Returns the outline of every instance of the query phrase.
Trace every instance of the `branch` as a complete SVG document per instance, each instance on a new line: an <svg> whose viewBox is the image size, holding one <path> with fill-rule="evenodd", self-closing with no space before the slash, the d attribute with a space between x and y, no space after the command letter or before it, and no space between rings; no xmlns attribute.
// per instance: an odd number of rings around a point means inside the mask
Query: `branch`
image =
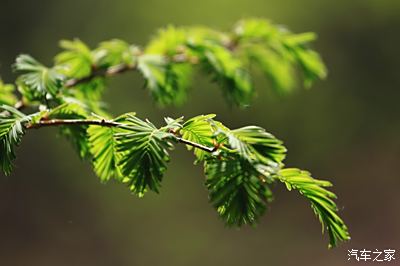
<svg viewBox="0 0 400 266"><path fill-rule="evenodd" d="M184 144L198 148L207 152L213 153L214 152L219 148L217 146L211 147L205 146L198 143L193 142L182 138L180 137L176 137L177 141Z"/></svg>
<svg viewBox="0 0 400 266"><path fill-rule="evenodd" d="M130 70L134 70L137 69L137 64L133 65L122 64L114 66L104 69L96 69L89 75L88 76L77 79L70 79L65 82L64 87L69 88L73 87L79 84L85 83L90 81L97 77L104 77L113 76L117 74L123 73Z"/></svg>
<svg viewBox="0 0 400 266"><path fill-rule="evenodd" d="M129 71L138 69L137 68L137 61L135 64L131 65L125 64L121 64L104 69L96 69L95 67L91 74L87 76L77 79L70 79L65 82L64 87L66 88L70 88L80 84L88 82L92 80L97 77L109 77ZM193 60L189 58L184 54L183 53L179 53L171 57L168 57L167 60L169 60L175 63L184 63L186 62L197 63L197 60Z"/></svg>
<svg viewBox="0 0 400 266"><path fill-rule="evenodd" d="M48 120L42 120L34 123L30 123L25 126L26 129L38 129L44 127L58 126L73 125L94 125L106 127L110 127L129 128L126 124L116 122L108 120L96 120L74 119L70 119L66 120L62 119L52 119ZM198 143L187 140L177 136L174 138L179 142L211 153L216 151L218 148L217 146L213 147L204 146Z"/></svg>
<svg viewBox="0 0 400 266"><path fill-rule="evenodd" d="M95 125L109 127L120 127L124 125L124 124L119 123L107 120L94 120L72 119L67 120L61 119L51 119L49 120L44 120L26 125L26 129L36 129L44 127L54 126L71 125Z"/></svg>

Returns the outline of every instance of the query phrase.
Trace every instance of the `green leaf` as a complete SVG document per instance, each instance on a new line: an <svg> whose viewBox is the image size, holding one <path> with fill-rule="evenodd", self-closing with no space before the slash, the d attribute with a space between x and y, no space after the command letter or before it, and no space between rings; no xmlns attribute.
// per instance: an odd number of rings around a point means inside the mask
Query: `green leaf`
<svg viewBox="0 0 400 266"><path fill-rule="evenodd" d="M317 39L317 35L315 33L311 32L308 32L304 33L296 34L292 34L283 37L284 39L284 43L289 46L291 47L296 46L301 46L308 45L308 43L309 43L316 40Z"/></svg>
<svg viewBox="0 0 400 266"><path fill-rule="evenodd" d="M231 51L217 43L213 42L206 42L202 43L191 43L190 46L197 54L201 60L203 68L209 73L213 75L213 80L217 82L222 87L224 95L230 102L243 107L247 106L252 98L254 91L250 76L245 66Z"/></svg>
<svg viewBox="0 0 400 266"><path fill-rule="evenodd" d="M11 107L0 105L0 110L5 110L12 114L6 117L0 115L0 165L2 170L6 175L10 174L13 168L13 162L16 158L15 151L15 147L19 145L25 132L24 124L30 121L30 117L24 115L17 110Z"/></svg>
<svg viewBox="0 0 400 266"><path fill-rule="evenodd" d="M174 56L179 50L184 51L187 40L187 34L185 30L181 28L175 27L171 25L158 31L157 35L153 38L146 48L145 52L148 54L156 54L170 56Z"/></svg>
<svg viewBox="0 0 400 266"><path fill-rule="evenodd" d="M90 150L93 157L93 163L96 174L100 177L101 181L105 182L115 175L117 159L116 152L116 144L114 138L115 131L113 127L91 126L88 129L89 140L90 144Z"/></svg>
<svg viewBox="0 0 400 266"><path fill-rule="evenodd" d="M85 118L87 115L87 111L84 106L78 103L64 103L54 108L47 114L48 118L53 119L53 118L62 119L66 119Z"/></svg>
<svg viewBox="0 0 400 266"><path fill-rule="evenodd" d="M124 41L116 39L100 43L99 47L93 52L94 61L96 62L96 66L102 68L106 68L122 64L134 65L136 58L137 54L139 54L139 49L135 46L130 45Z"/></svg>
<svg viewBox="0 0 400 266"><path fill-rule="evenodd" d="M109 180L113 177L119 177L119 174L117 166L120 159L121 154L117 152L117 142L114 136L118 133L122 133L124 131L117 127L107 127L103 126L91 125L87 130L90 146L90 151L93 157L93 163L94 169L96 173L100 178L103 183ZM121 123L125 122L125 116L118 117L112 121Z"/></svg>
<svg viewBox="0 0 400 266"><path fill-rule="evenodd" d="M60 126L59 131L60 135L64 136L73 146L78 153L81 159L87 159L90 155L90 150L88 141L87 130L88 126L82 125L69 125L67 126ZM84 119L88 117L87 112L83 106L77 103L66 103L61 105L50 111L47 115L47 119Z"/></svg>
<svg viewBox="0 0 400 266"><path fill-rule="evenodd" d="M17 99L14 93L15 90L14 85L10 84L4 84L2 80L0 78L0 105L3 104L12 106L13 105L17 102Z"/></svg>
<svg viewBox="0 0 400 266"><path fill-rule="evenodd" d="M327 70L319 54L314 51L310 50L305 50L297 48L292 50L303 72L304 78L304 83L305 87L310 87L313 83L315 81L319 79L325 79L327 75Z"/></svg>
<svg viewBox="0 0 400 266"><path fill-rule="evenodd" d="M118 165L122 175L124 175L123 182L127 184L132 192L141 197L149 189L158 193L163 175L166 169L166 164L169 160L169 155L166 149L172 144L167 140L173 136L171 134L158 130L154 125L147 121L143 121L131 114L126 114L127 123L125 128L127 132L116 134L117 146L117 150L121 157Z"/></svg>
<svg viewBox="0 0 400 266"><path fill-rule="evenodd" d="M264 47L260 45L250 45L245 49L250 59L254 62L260 67L262 71L272 83L272 87L279 93L286 93L292 91L296 85L294 75L294 66L291 61L286 59L271 49Z"/></svg>
<svg viewBox="0 0 400 266"><path fill-rule="evenodd" d="M181 104L186 98L186 92L188 87L191 69L188 64L171 64L163 55L150 54L138 57L138 68L145 78L146 86L157 103L163 106L173 104Z"/></svg>
<svg viewBox="0 0 400 266"><path fill-rule="evenodd" d="M257 19L244 19L238 22L235 26L233 31L236 37L248 42L249 41L261 41L263 42L272 40L277 38L282 30L282 29L272 24L269 20L261 19L255 18Z"/></svg>
<svg viewBox="0 0 400 266"><path fill-rule="evenodd" d="M285 184L289 190L296 189L311 202L311 206L315 213L318 217L322 225L323 232L327 229L330 239L330 243L329 247L335 247L339 241L345 241L351 239L347 228L342 219L337 215L338 209L333 199L336 198L335 194L324 188L326 187L330 187L331 183L327 181L323 181L312 178L309 172L293 168L281 170L277 176L277 178Z"/></svg>
<svg viewBox="0 0 400 266"><path fill-rule="evenodd" d="M214 137L215 129L212 125L212 119L217 115L211 114L207 115L202 115L194 117L190 119L185 122L180 130L180 135L181 133L182 138L208 147L214 147L214 141L213 143ZM198 161L202 161L209 153L205 151L194 147L194 153ZM186 145L188 150L192 150L193 148L192 146Z"/></svg>
<svg viewBox="0 0 400 266"><path fill-rule="evenodd" d="M22 89L20 90L24 97L30 100L47 99L50 95L56 97L60 90L62 86L64 78L61 74L54 69L48 68L44 66L29 55L22 55L18 56L14 65L14 69L21 74L18 79L18 83L21 84Z"/></svg>
<svg viewBox="0 0 400 266"><path fill-rule="evenodd" d="M249 126L225 132L223 132L227 137L230 148L237 152L242 157L252 163L255 162L265 165L264 171L268 169L269 174L275 173L278 167L283 166L283 161L286 155L286 149L281 141L276 138L271 134L267 132L263 128L255 126ZM268 177L268 172L264 174Z"/></svg>
<svg viewBox="0 0 400 266"><path fill-rule="evenodd" d="M311 86L314 81L318 79L324 79L327 74L326 68L318 53L309 48L308 44L316 39L316 34L310 32L298 34L294 34L281 26L277 26L266 20L262 19L247 19L239 22L235 27L234 31L239 47L245 47L249 55L260 65L262 69L271 79L275 88L285 91L289 90L293 86L290 82L295 80L294 73L290 73L290 66L299 66L304 78L304 85L307 87ZM283 78L286 74L286 80Z"/></svg>
<svg viewBox="0 0 400 266"><path fill-rule="evenodd" d="M226 224L230 226L234 225L239 226L247 224L254 225L264 213L268 202L272 201L272 194L265 180L250 162L236 155L237 156L224 156L222 159L210 158L205 162L206 185L209 191L209 197L212 204Z"/></svg>
<svg viewBox="0 0 400 266"><path fill-rule="evenodd" d="M77 84L74 89L70 89L64 94L75 99L85 104L91 111L95 113L99 113L103 114L104 110L106 106L101 100L103 95L106 88L106 81L104 77L96 77L86 82Z"/></svg>
<svg viewBox="0 0 400 266"><path fill-rule="evenodd" d="M92 68L94 60L91 51L88 46L78 39L71 40L62 40L60 43L60 47L66 50L58 54L55 58L55 62L59 70L65 75L70 78L81 78L87 76L92 72Z"/></svg>

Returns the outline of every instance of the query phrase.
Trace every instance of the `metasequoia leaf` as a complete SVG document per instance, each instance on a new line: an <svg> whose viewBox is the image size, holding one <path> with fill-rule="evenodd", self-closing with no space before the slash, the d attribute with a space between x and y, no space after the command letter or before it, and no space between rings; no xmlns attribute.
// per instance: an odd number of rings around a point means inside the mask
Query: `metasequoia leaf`
<svg viewBox="0 0 400 266"><path fill-rule="evenodd" d="M246 224L254 224L265 211L267 202L271 200L272 195L265 181L250 162L238 156L228 157L221 159L210 158L205 162L206 185L209 191L209 196L211 204L215 207L219 215L223 218L227 225L235 225L240 226Z"/></svg>
<svg viewBox="0 0 400 266"><path fill-rule="evenodd" d="M116 134L117 146L117 150L122 159L117 163L124 178L123 182L127 184L132 192L142 197L148 189L158 192L163 175L166 169L166 164L169 160L169 155L166 149L172 145L167 141L168 133L163 132L158 129L151 123L147 121L143 121L133 115L129 114L125 116L127 123L126 132Z"/></svg>
<svg viewBox="0 0 400 266"><path fill-rule="evenodd" d="M84 125L69 125L65 126L59 126L59 134L64 137L70 142L77 152L82 159L87 159L90 155L90 150L88 142L87 130L88 126ZM50 111L47 115L47 119L84 119L88 116L87 112L84 107L76 103L65 103Z"/></svg>
<svg viewBox="0 0 400 266"><path fill-rule="evenodd" d="M278 173L277 178L281 181L285 183L289 190L293 189L297 190L310 201L312 208L322 224L322 230L327 230L330 238L330 247L335 247L339 241L349 240L350 238L347 228L342 219L337 215L338 209L333 199L336 199L336 195L324 188L332 186L331 182L313 179L309 172L293 168L283 169Z"/></svg>
<svg viewBox="0 0 400 266"><path fill-rule="evenodd" d="M139 52L138 47L130 45L123 40L113 39L114 40L107 41L100 43L99 47L94 50L93 54L94 60L97 66L101 68L114 66L122 64L133 65L135 61L136 54L140 53Z"/></svg>
<svg viewBox="0 0 400 266"><path fill-rule="evenodd" d="M119 177L120 175L118 171L118 164L122 153L118 153L117 146L118 144L116 138L116 134L124 132L124 130L117 127L110 127L104 126L92 125L87 129L88 137L89 137L88 141L90 144L90 151L93 157L93 163L94 169L96 173L100 178L103 183L109 180L113 177ZM112 121L119 123L127 122L124 115L113 120ZM105 120L104 118L101 119Z"/></svg>
<svg viewBox="0 0 400 266"><path fill-rule="evenodd" d="M145 78L146 86L157 103L161 105L168 105L173 103L178 104L182 102L186 97L186 93L188 81L188 75L190 71L189 67L186 65L171 65L164 56L152 54L140 56L138 59L138 68Z"/></svg>
<svg viewBox="0 0 400 266"><path fill-rule="evenodd" d="M248 126L226 132L224 133L227 135L230 147L235 150L244 158L251 162L254 161L259 162L266 165L276 167L281 166L286 155L286 149L283 145L281 141L276 138L271 134L267 132L263 128L255 126Z"/></svg>
<svg viewBox="0 0 400 266"><path fill-rule="evenodd" d="M293 34L285 28L275 26L268 21L261 19L250 19L248 20L243 20L236 25L234 31L238 38L238 42L243 44L252 43L248 46L245 46L251 56L258 62L265 73L272 78L273 84L277 90L290 89L291 85L284 84L281 76L283 69L287 74L289 69L281 68L291 64L299 67L302 72L304 79L304 85L307 87L311 86L314 81L318 79L323 79L327 76L327 71L323 62L319 55L308 47L309 42L316 40L316 35L312 33ZM280 70L277 74L278 69L271 62L276 61L276 57L280 57L280 62L276 64L280 66ZM294 80L293 74L289 74L286 79ZM256 43L258 47L252 46ZM256 51L252 51L254 47Z"/></svg>
<svg viewBox="0 0 400 266"><path fill-rule="evenodd" d="M64 74L68 77L75 78L81 78L90 74L92 70L92 66L94 61L91 51L88 46L78 39L71 40L62 40L60 43L60 47L65 49L55 57L55 62L60 70Z"/></svg>
<svg viewBox="0 0 400 266"><path fill-rule="evenodd" d="M214 135L215 131L210 120L215 117L214 113L209 115L202 115L194 117L190 119L185 122L180 130L180 133L184 139L206 146L211 147L214 145ZM197 158L201 162L208 153L205 151L198 148L194 148L194 153ZM187 145L188 150L192 150L194 147Z"/></svg>
<svg viewBox="0 0 400 266"><path fill-rule="evenodd" d="M292 62L281 57L281 55L270 49L259 45L251 45L246 47L246 51L251 61L255 62L266 76L271 80L272 86L277 92L281 93L285 93L289 92L293 90L296 84L295 79L287 77L293 76L294 72L294 66Z"/></svg>
<svg viewBox="0 0 400 266"><path fill-rule="evenodd" d="M230 51L226 48L216 43L210 42L205 42L203 43L192 43L191 47L197 54L200 58L201 62L203 62L203 67L205 71L212 74L214 80L221 85L224 94L230 102L242 106L247 106L252 98L254 90L250 76L247 69L239 59Z"/></svg>
<svg viewBox="0 0 400 266"><path fill-rule="evenodd" d="M23 73L19 76L18 81L20 85L23 96L30 100L47 99L51 96L56 97L59 92L61 88L64 77L54 69L48 68L44 66L29 55L22 55L18 56L14 65L14 69L20 73Z"/></svg>
<svg viewBox="0 0 400 266"><path fill-rule="evenodd" d="M13 162L16 158L15 151L15 147L19 145L25 132L24 124L30 121L30 117L26 116L15 109L0 104L0 110L5 110L11 113L11 116L7 117L0 115L0 163L2 171L7 175L9 175L13 168Z"/></svg>
<svg viewBox="0 0 400 266"><path fill-rule="evenodd" d="M2 80L0 78L0 105L4 104L7 105L11 106L14 105L17 101L17 99L14 93L15 90L14 85L10 84L4 84Z"/></svg>

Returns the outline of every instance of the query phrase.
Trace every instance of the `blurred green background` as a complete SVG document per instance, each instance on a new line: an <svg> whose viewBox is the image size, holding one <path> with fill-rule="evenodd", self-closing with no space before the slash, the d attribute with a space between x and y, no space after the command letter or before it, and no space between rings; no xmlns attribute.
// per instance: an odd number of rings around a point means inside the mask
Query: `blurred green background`
<svg viewBox="0 0 400 266"><path fill-rule="evenodd" d="M230 127L258 124L284 140L289 150L287 165L308 169L317 177L331 180L339 197L338 204L352 235L352 240L333 250L327 250L327 236L321 236L321 228L307 202L295 192L289 193L280 184L274 185L275 199L257 228L227 229L207 201L207 193L203 185L204 178L201 167L192 165L193 157L181 147L174 151L160 196L150 192L143 200L132 196L122 184L100 184L88 163L80 162L67 141L56 137L54 128L29 132L19 150L16 170L11 177L0 176L0 265L64 266L83 265L324 265L352 264L347 259L347 249L395 249L400 252L399 172L400 158L400 51L400 1L358 0L349 1L289 0L274 1L266 0L141 1L107 0L32 1L0 0L0 72L3 79L10 82L16 77L9 68L18 54L29 53L48 65L58 50L57 43L60 39L78 37L92 46L101 41L118 37L144 46L158 28L168 24L183 25L200 24L221 29L229 29L235 21L245 17L262 17L287 26L295 32L314 31L320 36L314 47L321 53L330 71L328 80L318 83L310 90L299 90L285 97L274 95L266 79L257 80L258 96L246 111L228 107L216 86L199 77L187 103L181 108L157 109L143 88L143 82L138 74L128 74L112 79L106 98L114 114L133 111L160 124L164 116L190 116L213 112Z"/></svg>

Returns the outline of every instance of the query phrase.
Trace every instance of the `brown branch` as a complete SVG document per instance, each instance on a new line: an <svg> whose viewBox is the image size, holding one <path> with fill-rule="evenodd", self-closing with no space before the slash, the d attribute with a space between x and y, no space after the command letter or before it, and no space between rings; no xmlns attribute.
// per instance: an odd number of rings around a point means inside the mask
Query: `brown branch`
<svg viewBox="0 0 400 266"><path fill-rule="evenodd" d="M70 79L65 82L64 87L69 88L73 87L80 84L88 82L92 80L97 77L104 77L113 76L117 74L123 73L130 70L134 70L137 68L137 64L133 65L122 64L114 66L113 66L106 69L98 69L93 70L91 74L85 77L84 77L77 79Z"/></svg>
<svg viewBox="0 0 400 266"><path fill-rule="evenodd" d="M52 119L48 120L42 120L34 123L30 123L25 126L26 129L38 129L43 127L60 126L65 126L94 125L108 127L129 128L129 125L108 120L96 120L74 119L70 119L66 120L62 119ZM187 140L177 136L174 136L176 140L180 143L182 143L211 153L216 151L218 148L217 146L213 147L209 147L198 143Z"/></svg>
<svg viewBox="0 0 400 266"><path fill-rule="evenodd" d="M138 66L137 63L132 65L125 64L121 64L104 69L94 69L91 74L88 75L88 76L77 79L68 79L64 85L64 87L69 88L73 87L80 84L88 82L92 80L97 77L108 77L123 73L128 71L135 70L136 70ZM188 58L185 54L181 53L180 53L166 59L170 60L175 63L182 63L186 62L197 63L195 62L197 61L192 58Z"/></svg>
<svg viewBox="0 0 400 266"><path fill-rule="evenodd" d="M44 127L54 126L73 125L95 125L109 127L118 127L123 126L123 124L112 121L106 120L94 120L74 119L70 119L66 120L62 119L52 119L48 120L43 120L33 123L32 123L25 125L26 129L36 129Z"/></svg>

